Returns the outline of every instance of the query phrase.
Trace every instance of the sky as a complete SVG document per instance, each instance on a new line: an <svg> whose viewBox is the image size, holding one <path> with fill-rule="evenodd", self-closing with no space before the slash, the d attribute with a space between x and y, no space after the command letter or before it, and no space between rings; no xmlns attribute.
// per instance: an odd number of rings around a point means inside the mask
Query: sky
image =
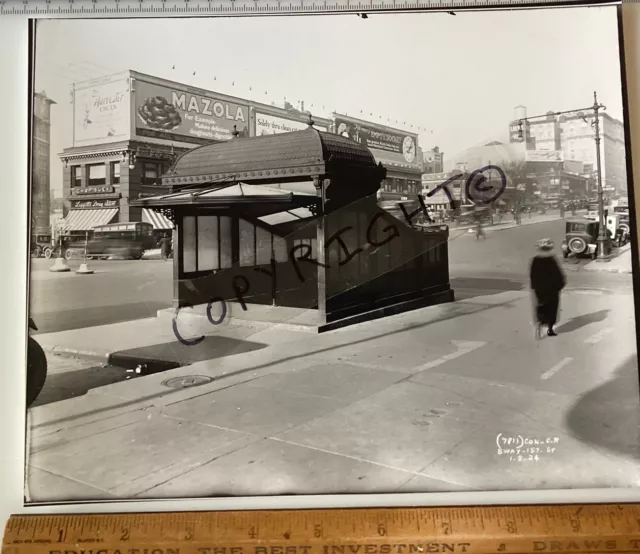
<svg viewBox="0 0 640 554"><path fill-rule="evenodd" d="M418 133L423 151L439 145L446 159L470 147L495 140L508 141L508 126L517 105L525 105L529 116L590 106L595 90L610 115L622 120L622 96L616 7L612 6L483 12L392 14L373 14L364 20L355 15L307 16L85 20L38 20L36 40L35 88L53 98L51 136L51 186L59 197L62 190L62 164L58 156L72 141L72 110L70 92L73 83L130 69L214 91L269 104L304 101L305 107L318 116L327 116L333 111Z"/></svg>

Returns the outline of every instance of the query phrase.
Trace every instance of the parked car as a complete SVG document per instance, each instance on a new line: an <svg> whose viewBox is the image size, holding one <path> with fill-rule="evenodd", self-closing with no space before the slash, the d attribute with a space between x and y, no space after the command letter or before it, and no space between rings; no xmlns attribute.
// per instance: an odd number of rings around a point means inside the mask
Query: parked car
<svg viewBox="0 0 640 554"><path fill-rule="evenodd" d="M31 246L31 252L34 257L39 257L43 256L48 259L53 254L52 238L50 234L38 234L32 237Z"/></svg>
<svg viewBox="0 0 640 554"><path fill-rule="evenodd" d="M597 257L597 241L599 230L599 222L584 218L573 218L566 221L565 232L565 238L561 245L563 257L567 258L571 252L576 256L583 256L587 255L594 259Z"/></svg>

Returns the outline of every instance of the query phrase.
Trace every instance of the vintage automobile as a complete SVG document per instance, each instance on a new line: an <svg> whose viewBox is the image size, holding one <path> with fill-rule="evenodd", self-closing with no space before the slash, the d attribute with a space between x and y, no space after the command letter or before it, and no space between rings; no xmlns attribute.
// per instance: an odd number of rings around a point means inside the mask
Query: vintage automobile
<svg viewBox="0 0 640 554"><path fill-rule="evenodd" d="M566 258L571 254L578 256L590 255L593 260L597 255L597 241L599 230L599 225L598 221L585 218L573 218L566 221L566 234L561 246L563 257Z"/></svg>
<svg viewBox="0 0 640 554"><path fill-rule="evenodd" d="M53 252L52 238L50 234L37 234L32 237L31 250L33 257L39 257L44 256L46 259L50 258Z"/></svg>
<svg viewBox="0 0 640 554"><path fill-rule="evenodd" d="M613 213L609 213L606 218L606 226L608 234L612 239L614 247L620 247L627 243L630 237L629 232L630 231L629 222L623 215Z"/></svg>
<svg viewBox="0 0 640 554"><path fill-rule="evenodd" d="M153 227L150 223L142 222L133 222L129 223L123 223L104 225L94 227L91 237L84 242L77 242L67 248L65 252L65 259L80 258L84 257L86 246L86 254L89 259L97 258L104 259L115 258L142 259L144 252L155 247L155 242L153 238Z"/></svg>

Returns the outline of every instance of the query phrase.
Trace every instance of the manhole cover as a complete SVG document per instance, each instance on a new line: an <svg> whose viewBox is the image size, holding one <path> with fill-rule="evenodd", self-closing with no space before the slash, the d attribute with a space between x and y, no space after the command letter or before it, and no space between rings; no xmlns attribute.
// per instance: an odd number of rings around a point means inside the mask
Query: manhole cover
<svg viewBox="0 0 640 554"><path fill-rule="evenodd" d="M186 376L169 379L162 382L162 385L171 388L181 389L182 388L186 388L203 385L211 382L214 380L212 377L195 375L196 376Z"/></svg>

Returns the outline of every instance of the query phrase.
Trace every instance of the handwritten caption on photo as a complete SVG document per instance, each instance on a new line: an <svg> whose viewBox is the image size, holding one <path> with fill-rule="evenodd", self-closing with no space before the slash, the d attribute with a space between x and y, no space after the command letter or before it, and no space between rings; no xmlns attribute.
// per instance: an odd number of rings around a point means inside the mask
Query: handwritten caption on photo
<svg viewBox="0 0 640 554"><path fill-rule="evenodd" d="M487 165L470 173L465 182L465 196L475 206L490 206L506 191L507 177L504 171L498 165ZM344 257L337 265L342 267L354 260L369 247L377 248L387 244L400 236L398 229L395 225L387 225L381 231L388 234L383 240L374 240L373 231L378 220L384 216L384 212L376 212L368 223L366 234L366 242L351 252L341 236L355 228L347 225L334 233L325 241L325 252L335 241L339 244ZM322 263L312 257L312 247L308 244L297 244L288 251L288 259L301 283L305 283L305 278L300 268L302 262L329 269L331 265ZM228 309L226 300L219 296L214 296L207 302L206 313L208 321L214 326L222 324L227 317ZM236 299L243 311L247 311L246 296L252 286L245 275L235 275L230 283ZM455 174L425 194L431 198L440 191L445 192L451 211L460 207L449 187L452 183L461 180L462 174ZM421 193L417 197L420 207L410 214L401 202L399 206L407 222L411 227L413 219L421 213L429 224L435 224ZM173 333L180 343L189 346L197 345L204 340L204 336L192 339L188 339L182 336L178 328L178 317L182 309L194 307L190 303L177 307L172 322ZM275 280L276 274L276 261L272 256L268 270L264 267L255 267L254 271L264 274ZM484 174L490 171L495 172L500 176L496 186ZM217 302L220 306L220 316L213 318L213 307Z"/></svg>
<svg viewBox="0 0 640 554"><path fill-rule="evenodd" d="M520 463L531 462L537 462L556 453L559 441L559 437L546 437L542 438L518 435L507 435L500 433L496 436L497 451L497 455L505 459L510 462Z"/></svg>

